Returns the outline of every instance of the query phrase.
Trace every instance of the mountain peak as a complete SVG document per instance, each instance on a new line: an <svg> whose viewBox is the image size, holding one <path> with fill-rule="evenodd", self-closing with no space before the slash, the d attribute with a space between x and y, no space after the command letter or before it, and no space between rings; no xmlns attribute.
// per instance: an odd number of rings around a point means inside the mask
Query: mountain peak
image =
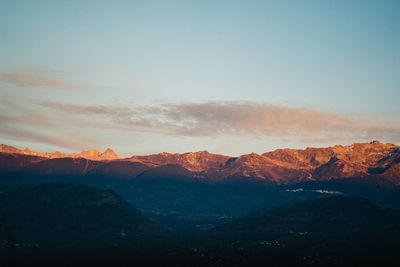
<svg viewBox="0 0 400 267"><path fill-rule="evenodd" d="M107 148L105 152L100 155L100 158L103 160L109 160L118 159L118 155L112 150L113 149Z"/></svg>
<svg viewBox="0 0 400 267"><path fill-rule="evenodd" d="M3 144L1 144L0 147L0 152L9 153L21 153L22 151L12 146L7 145Z"/></svg>
<svg viewBox="0 0 400 267"><path fill-rule="evenodd" d="M90 149L82 152L78 154L74 155L74 157L79 157L91 160L109 160L118 159L118 155L115 152L109 148L103 153L95 149Z"/></svg>
<svg viewBox="0 0 400 267"><path fill-rule="evenodd" d="M374 140L372 141L368 144L381 145L383 144L377 140Z"/></svg>
<svg viewBox="0 0 400 267"><path fill-rule="evenodd" d="M94 159L98 158L101 154L101 152L97 150L93 149L88 149L90 150L83 151L76 156L88 159Z"/></svg>
<svg viewBox="0 0 400 267"><path fill-rule="evenodd" d="M198 151L193 154L200 154L201 155L202 154L207 155L211 154L206 150L202 150L204 151Z"/></svg>

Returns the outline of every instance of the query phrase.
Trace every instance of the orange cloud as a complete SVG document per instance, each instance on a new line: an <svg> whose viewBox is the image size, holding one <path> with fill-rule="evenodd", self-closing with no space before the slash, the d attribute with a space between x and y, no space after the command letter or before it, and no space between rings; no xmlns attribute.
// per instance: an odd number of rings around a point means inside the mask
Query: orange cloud
<svg viewBox="0 0 400 267"><path fill-rule="evenodd" d="M0 137L6 138L10 140L27 140L50 144L55 146L72 148L79 147L86 147L92 143L108 143L110 139L116 136L124 136L128 133L156 134L161 137L200 137L199 142L228 138L237 138L245 142L258 139L271 140L281 140L292 143L312 145L329 145L341 143L363 142L376 139L386 142L400 143L400 118L364 117L299 107L283 106L257 102L215 102L172 104L163 104L147 106L80 105L29 99L28 104L20 104L0 99L0 109L3 113L0 117Z"/></svg>
<svg viewBox="0 0 400 267"><path fill-rule="evenodd" d="M76 89L76 87L67 83L51 78L46 76L26 74L12 73L0 73L0 78L10 83L16 84L22 86L30 87L31 86L36 87L55 88L63 90L71 90Z"/></svg>
<svg viewBox="0 0 400 267"><path fill-rule="evenodd" d="M68 135L52 134L45 133L40 131L27 130L23 128L11 127L7 126L0 129L2 139L17 141L22 141L32 143L42 143L59 147L71 149L78 151L84 147L96 147L103 144L92 139L86 139L75 137L77 136L72 137Z"/></svg>
<svg viewBox="0 0 400 267"><path fill-rule="evenodd" d="M54 102L39 102L43 106L80 117L89 117L114 123L117 126L125 127L129 130L155 132L172 135L185 136L219 136L228 135L260 137L265 136L276 136L288 138L296 138L304 141L330 139L378 139L385 138L396 142L400 141L400 127L386 127L384 118L372 118L315 110L307 108L283 106L256 102L214 102L179 104L163 104L156 106L117 107L98 105L79 105ZM399 125L392 122L388 125Z"/></svg>

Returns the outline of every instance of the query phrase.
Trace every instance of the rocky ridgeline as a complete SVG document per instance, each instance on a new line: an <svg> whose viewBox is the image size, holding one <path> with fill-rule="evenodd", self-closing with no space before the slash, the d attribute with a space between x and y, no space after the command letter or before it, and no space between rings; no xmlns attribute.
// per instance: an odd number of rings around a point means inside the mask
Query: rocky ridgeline
<svg viewBox="0 0 400 267"><path fill-rule="evenodd" d="M400 180L400 147L389 143L385 144L376 141L368 143L357 143L347 146L340 145L324 148L307 148L303 150L289 149L280 149L262 154L253 153L235 157L213 154L206 151L183 153L163 153L144 156L133 156L129 158L119 159L115 152L108 148L104 153L95 150L90 150L79 153L75 153L68 155L59 152L51 153L37 153L28 149L20 150L14 147L5 145L0 145L0 152L7 154L41 157L42 159L31 159L32 164L40 164L40 170L46 170L47 166L53 166L50 168L60 170L70 168L68 164L82 165L83 174L92 171L98 174L103 174L128 177L133 178L145 171L164 166L177 166L176 170L180 172L182 167L188 171L186 175L195 178L217 181L233 178L257 178L277 184L295 183L303 181L326 180L337 178L343 178L373 176L382 176L398 184ZM24 167L30 164L30 160L25 158L23 164L19 162L13 170ZM67 158L78 159L84 159L98 162L94 163L72 161L68 161ZM167 170L161 167L160 171L153 172L161 176ZM173 176L174 168L169 167L167 176ZM12 160L18 162L15 155ZM62 159L66 160L50 161L54 159ZM35 170L34 166L29 169ZM80 166L77 171L79 174Z"/></svg>

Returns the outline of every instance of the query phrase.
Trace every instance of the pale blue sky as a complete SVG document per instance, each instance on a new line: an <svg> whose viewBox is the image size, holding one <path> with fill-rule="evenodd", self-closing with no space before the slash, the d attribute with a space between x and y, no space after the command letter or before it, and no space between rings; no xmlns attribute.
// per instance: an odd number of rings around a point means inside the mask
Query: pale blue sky
<svg viewBox="0 0 400 267"><path fill-rule="evenodd" d="M278 147L297 147L327 145L338 142L366 141L371 138L394 142L400 141L398 121L400 114L400 1L146 1L1 1L0 14L0 73L32 76L15 77L5 76L0 80L0 91L3 101L0 106L3 116L0 127L1 142L20 146L25 144L37 149L70 151L95 145L100 149L110 146L122 154L144 154L164 151L177 152L206 149L216 153L240 154L254 151L259 153ZM276 110L260 108L268 118L285 112L283 107L306 108L321 112L329 112L352 119L362 117L363 125L332 136L312 128L274 131L277 126L269 121L248 125L241 114L252 117L251 111L241 110L224 132L216 134L194 134L195 126L189 131L177 130L177 124L188 123L180 118L161 118L158 124L138 127L137 121L152 116L158 119L165 113L130 112L127 120L121 118L120 112L109 111L105 114L79 114L75 111L44 107L42 103L47 101L84 106L99 106L111 108L132 108L147 106L199 104L208 112L208 103L225 103L223 113L228 106L250 101L256 105L275 105ZM56 84L44 85L48 80L39 84L27 81L37 75L69 85L60 89ZM75 146L61 140L46 142L45 136L80 140ZM63 126L54 115L56 112L71 113ZM255 125L271 130L252 135ZM38 115L27 122L21 118L34 112ZM29 130L41 134L42 138L28 137ZM33 122L38 119L53 122L46 126ZM188 121L204 122L190 113ZM124 129L113 129L112 124L104 127L103 123L122 125ZM97 124L90 127L81 125L86 120ZM226 121L220 116L221 121L215 121L213 128ZM381 132L376 129L383 125L388 128ZM126 125L135 120L136 125ZM214 118L217 113L206 115ZM317 121L325 126L326 121ZM30 110L21 111L22 106ZM249 131L241 131L241 126ZM178 112L183 113L179 105Z"/></svg>

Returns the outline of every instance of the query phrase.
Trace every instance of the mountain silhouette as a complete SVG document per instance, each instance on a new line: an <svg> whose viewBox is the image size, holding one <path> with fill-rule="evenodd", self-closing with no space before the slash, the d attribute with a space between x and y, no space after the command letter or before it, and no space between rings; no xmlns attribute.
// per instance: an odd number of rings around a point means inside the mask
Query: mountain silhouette
<svg viewBox="0 0 400 267"><path fill-rule="evenodd" d="M280 207L267 209L250 214L231 223L220 225L208 231L207 236L207 241L202 240L199 245L215 251L212 255L218 260L227 264L231 262L238 262L242 265L255 265L270 264L274 266L297 266L322 265L337 266L342 264L372 266L381 265L396 266L398 249L400 242L400 210L383 209L363 198L339 196L317 199Z"/></svg>
<svg viewBox="0 0 400 267"><path fill-rule="evenodd" d="M341 178L375 177L387 180L394 184L400 184L400 147L392 144L384 144L377 141L367 143L358 143L348 146L339 145L326 148L307 148L303 150L289 149L280 149L262 154L253 153L235 157L213 154L206 151L179 154L163 153L145 156L137 156L121 159L109 148L103 154L96 150L89 150L76 154L66 155L59 153L37 153L26 149L22 150L9 146L1 145L0 156L0 171L23 171L46 174L71 174L80 175L93 174L127 178L146 177L152 168L155 172L159 172L158 168L170 165L167 176L172 176L174 171L171 166L177 166L175 175L180 176L183 169L188 171L193 180L199 180L212 183L224 181L239 181L244 182L257 180L263 183L280 185L291 184L308 181L323 181Z"/></svg>

